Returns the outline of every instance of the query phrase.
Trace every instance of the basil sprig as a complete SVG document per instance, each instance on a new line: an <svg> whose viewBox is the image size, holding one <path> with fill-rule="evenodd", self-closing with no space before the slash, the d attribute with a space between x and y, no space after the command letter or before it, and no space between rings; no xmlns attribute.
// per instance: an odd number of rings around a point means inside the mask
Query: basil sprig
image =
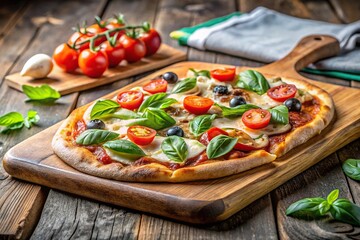
<svg viewBox="0 0 360 240"><path fill-rule="evenodd" d="M215 105L221 108L222 112L222 116L225 117L229 118L234 117L242 116L245 112L251 109L254 109L259 108L258 106L250 104L245 104L234 107L228 107L215 103Z"/></svg>
<svg viewBox="0 0 360 240"><path fill-rule="evenodd" d="M158 93L148 97L141 105L138 110L138 112L143 112L146 108L151 107L156 108L160 108L160 109L169 107L172 104L177 102L175 99L171 98L167 98L167 93Z"/></svg>
<svg viewBox="0 0 360 240"><path fill-rule="evenodd" d="M109 115L115 112L120 106L117 102L110 100L98 100L94 105L91 111L90 116L91 119L99 119L107 117L109 117Z"/></svg>
<svg viewBox="0 0 360 240"><path fill-rule="evenodd" d="M117 133L105 130L93 129L88 129L90 130L86 130L83 132L77 137L76 142L77 144L86 145L90 145L103 143L116 138L120 135Z"/></svg>
<svg viewBox="0 0 360 240"><path fill-rule="evenodd" d="M197 81L196 78L187 78L185 79L180 81L176 83L176 84L172 90L171 94L172 93L174 94L177 93L181 93L186 92L192 89L196 86Z"/></svg>
<svg viewBox="0 0 360 240"><path fill-rule="evenodd" d="M233 138L225 135L218 135L210 141L206 151L207 155L209 159L213 159L224 155L231 151L236 144L237 142L237 138Z"/></svg>
<svg viewBox="0 0 360 240"><path fill-rule="evenodd" d="M35 101L48 103L52 103L61 97L60 93L56 90L52 88L49 85L45 84L38 87L34 87L27 85L23 85L22 88L23 91L29 99L25 101Z"/></svg>
<svg viewBox="0 0 360 240"><path fill-rule="evenodd" d="M191 68L188 69L192 72L193 72L194 76L196 77L200 76L204 76L208 78L212 78L211 77L210 71L206 70L202 70L196 71L195 69Z"/></svg>
<svg viewBox="0 0 360 240"><path fill-rule="evenodd" d="M197 137L206 131L211 127L212 123L212 122L216 117L216 115L214 114L212 115L203 115L195 117L194 119L190 121L189 125L189 129L191 133L192 133Z"/></svg>
<svg viewBox="0 0 360 240"><path fill-rule="evenodd" d="M330 213L333 218L339 221L351 224L356 226L360 226L360 207L352 203L346 199L338 199L339 191L337 188L328 195L326 200L323 198L308 198L302 199L290 205L286 210L286 215L300 218L305 219L318 218L327 214Z"/></svg>
<svg viewBox="0 0 360 240"><path fill-rule="evenodd" d="M21 113L15 112L10 112L1 116L0 117L0 126L6 127L0 131L2 132L0 133L7 133L11 131L12 130L20 129L24 127L25 125L28 129L29 128L40 120L40 118L37 112L33 110L29 110L26 117L24 118Z"/></svg>
<svg viewBox="0 0 360 240"><path fill-rule="evenodd" d="M162 142L161 147L162 150L167 157L171 160L177 162L183 162L186 160L188 153L188 148L186 143L183 139L183 138L176 136L172 136L168 137Z"/></svg>
<svg viewBox="0 0 360 240"><path fill-rule="evenodd" d="M345 174L349 177L355 180L360 181L360 159L348 159L343 163L342 168Z"/></svg>
<svg viewBox="0 0 360 240"><path fill-rule="evenodd" d="M266 79L261 73L254 70L247 70L242 72L239 75L239 79L237 83L237 86L241 88L256 92L257 94L261 95L267 92L267 90L271 87Z"/></svg>
<svg viewBox="0 0 360 240"><path fill-rule="evenodd" d="M173 118L164 111L163 110L154 108L148 107L144 112L142 116L141 115L142 119L146 118L145 122L144 120L139 121L138 124L152 128L156 130L158 130L169 127L175 124L176 122Z"/></svg>
<svg viewBox="0 0 360 240"><path fill-rule="evenodd" d="M103 146L108 149L128 159L136 159L138 158L146 155L142 149L135 144L128 140L121 139L119 140L115 140L106 142Z"/></svg>
<svg viewBox="0 0 360 240"><path fill-rule="evenodd" d="M271 121L272 123L287 124L289 123L289 115L288 108L284 105L280 105L268 110L271 114Z"/></svg>

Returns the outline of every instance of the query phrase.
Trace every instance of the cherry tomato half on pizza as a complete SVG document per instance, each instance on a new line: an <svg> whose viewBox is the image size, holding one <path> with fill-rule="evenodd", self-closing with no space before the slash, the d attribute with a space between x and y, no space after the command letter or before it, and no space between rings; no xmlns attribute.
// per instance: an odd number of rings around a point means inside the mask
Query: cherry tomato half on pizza
<svg viewBox="0 0 360 240"><path fill-rule="evenodd" d="M183 105L185 109L189 112L194 114L199 115L207 113L209 109L210 109L214 102L209 98L202 97L198 96L188 96L184 98Z"/></svg>
<svg viewBox="0 0 360 240"><path fill-rule="evenodd" d="M275 100L275 101L282 102L290 98L292 98L296 95L297 89L295 85L291 84L285 84L271 88L267 91L267 95L271 98Z"/></svg>
<svg viewBox="0 0 360 240"><path fill-rule="evenodd" d="M242 120L246 127L253 129L258 129L266 127L268 125L269 125L271 117L271 113L269 111L262 109L252 109L245 112L242 117Z"/></svg>
<svg viewBox="0 0 360 240"><path fill-rule="evenodd" d="M140 91L130 90L131 91L127 91L119 93L117 97L117 101L120 105L122 107L127 109L132 110L139 108L144 98L144 94Z"/></svg>
<svg viewBox="0 0 360 240"><path fill-rule="evenodd" d="M130 140L136 144L141 145L147 145L151 143L154 139L157 132L153 129L147 127L135 125L136 126L130 126L127 131L127 135Z"/></svg>
<svg viewBox="0 0 360 240"><path fill-rule="evenodd" d="M235 68L225 68L223 69L217 69L210 71L211 77L217 80L222 82L233 81L235 77Z"/></svg>
<svg viewBox="0 0 360 240"><path fill-rule="evenodd" d="M166 92L168 84L166 80L160 79L155 79L157 80L153 80L143 86L143 90L153 94L162 92Z"/></svg>
<svg viewBox="0 0 360 240"><path fill-rule="evenodd" d="M212 127L204 133L202 135L199 141L203 144L206 145L215 137L219 135L228 135L228 133L220 128L214 127Z"/></svg>

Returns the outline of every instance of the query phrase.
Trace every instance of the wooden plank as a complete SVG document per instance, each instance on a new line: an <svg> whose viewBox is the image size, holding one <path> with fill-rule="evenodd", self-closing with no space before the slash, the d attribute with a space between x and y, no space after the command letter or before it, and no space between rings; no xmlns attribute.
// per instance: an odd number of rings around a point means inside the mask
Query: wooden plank
<svg viewBox="0 0 360 240"><path fill-rule="evenodd" d="M20 69L29 56L39 52L51 53L56 45L61 41L62 32L68 31L69 25L84 17L89 17L95 14L105 3L96 1L89 1L87 8L74 12L73 9L77 9L82 5L81 1L73 1L64 3L49 1L41 1L30 5L25 11L24 16L19 19L18 25L5 36L0 47L2 49L7 49L6 56L17 56L27 50L18 60L16 64L11 63L18 57L3 57L0 61L5 60L4 66L0 71L7 72L11 66L15 71ZM46 193L38 186L14 180L6 175L1 166L0 173L0 218L4 224L0 224L0 235L15 238L27 238L34 228L40 215ZM30 109L37 110L41 118L37 126L32 127L30 130L24 129L20 131L15 131L10 134L2 135L0 142L1 148L0 157L2 158L5 152L11 147L17 143L54 124L68 115L71 110L77 97L77 93L63 97L54 105L41 105L24 103L25 95L13 90L2 84L0 90L0 104L3 106L0 111L1 115L7 112L14 111L18 111L24 114ZM67 24L54 27L47 25L35 26L32 21L36 17L43 16L45 12L49 17L60 18ZM53 37L56 41L49 41L49 36ZM22 39L18 45L15 39ZM24 40L29 42L22 42Z"/></svg>
<svg viewBox="0 0 360 240"><path fill-rule="evenodd" d="M345 23L350 23L355 21L360 20L360 3L359 1L347 0L329 0L332 5L335 11L341 20Z"/></svg>
<svg viewBox="0 0 360 240"><path fill-rule="evenodd" d="M4 0L3 2L2 0L2 5L0 8L0 39L5 36L6 33L13 27L14 27L24 10L27 1L25 0L16 1L8 0Z"/></svg>

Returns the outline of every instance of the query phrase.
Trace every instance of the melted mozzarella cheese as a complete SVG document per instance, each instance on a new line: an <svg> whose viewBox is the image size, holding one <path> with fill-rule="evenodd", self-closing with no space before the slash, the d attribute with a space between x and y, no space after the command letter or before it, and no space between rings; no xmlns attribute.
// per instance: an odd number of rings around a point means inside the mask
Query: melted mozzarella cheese
<svg viewBox="0 0 360 240"><path fill-rule="evenodd" d="M258 95L257 93L248 91L250 97L250 101L249 103L253 104L262 108L265 109L273 108L274 107L282 104L282 102L280 102L276 101L269 97L266 93L262 95Z"/></svg>

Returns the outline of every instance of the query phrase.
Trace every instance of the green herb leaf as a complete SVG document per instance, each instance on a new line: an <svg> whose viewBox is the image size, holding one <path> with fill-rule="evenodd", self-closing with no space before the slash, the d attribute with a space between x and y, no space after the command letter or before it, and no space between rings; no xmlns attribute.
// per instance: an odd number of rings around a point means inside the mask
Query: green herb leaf
<svg viewBox="0 0 360 240"><path fill-rule="evenodd" d="M180 81L176 84L172 90L172 91L173 94L177 93L181 93L186 92L192 89L196 86L197 81L196 78L187 78L185 79Z"/></svg>
<svg viewBox="0 0 360 240"><path fill-rule="evenodd" d="M253 91L260 95L265 94L270 87L270 86L268 82L264 76L261 73L254 70L247 70L245 71L240 73L239 76L239 81L237 82L237 86L248 90Z"/></svg>
<svg viewBox="0 0 360 240"><path fill-rule="evenodd" d="M22 88L23 91L29 99L29 100L26 101L37 101L49 103L52 103L61 97L60 93L46 84L45 84L38 87L34 87L27 85L23 85Z"/></svg>
<svg viewBox="0 0 360 240"><path fill-rule="evenodd" d="M354 204L348 200L346 199L336 199L332 204L330 210L330 212L333 218L339 221L351 224L356 226L360 226L360 207Z"/></svg>
<svg viewBox="0 0 360 240"><path fill-rule="evenodd" d="M76 142L78 144L84 145L88 145L99 144L107 141L112 140L118 137L119 135L117 133L105 130L94 129L90 129L83 132L77 137Z"/></svg>
<svg viewBox="0 0 360 240"><path fill-rule="evenodd" d="M156 102L155 102L150 105L150 107L164 109L169 107L173 104L179 102L175 99L171 98L167 98L160 101Z"/></svg>
<svg viewBox="0 0 360 240"><path fill-rule="evenodd" d="M343 163L342 168L345 174L349 177L355 180L360 181L360 159L348 159Z"/></svg>
<svg viewBox="0 0 360 240"><path fill-rule="evenodd" d="M288 108L284 105L280 105L268 110L271 114L271 122L274 123L284 124L284 125L289 123L289 115Z"/></svg>
<svg viewBox="0 0 360 240"><path fill-rule="evenodd" d="M31 128L32 125L36 123L40 120L40 118L37 112L33 110L29 110L27 114L27 116L24 120L24 124L27 128Z"/></svg>
<svg viewBox="0 0 360 240"><path fill-rule="evenodd" d="M138 158L146 155L142 149L135 144L128 140L125 140L121 139L119 140L109 141L104 144L103 146L108 149L109 149L117 154L129 159L136 159Z"/></svg>
<svg viewBox="0 0 360 240"><path fill-rule="evenodd" d="M109 115L115 112L120 106L117 102L110 100L98 100L94 105L91 111L90 116L91 119L99 119L109 117Z"/></svg>
<svg viewBox="0 0 360 240"><path fill-rule="evenodd" d="M142 116L142 118L146 118L147 120L148 121L140 122L141 125L145 126L158 130L169 127L175 124L176 122L173 118L164 111L160 109L157 109L148 107L144 112Z"/></svg>
<svg viewBox="0 0 360 240"><path fill-rule="evenodd" d="M338 198L339 194L339 189L336 189L332 191L327 197L327 201L330 205L331 204Z"/></svg>
<svg viewBox="0 0 360 240"><path fill-rule="evenodd" d="M233 138L223 135L219 135L212 139L207 147L207 151L206 152L209 159L213 159L224 155L231 151L236 144L237 142L237 138Z"/></svg>
<svg viewBox="0 0 360 240"><path fill-rule="evenodd" d="M111 114L105 116L107 116L108 117L121 119L125 120L130 119L136 119L142 117L139 114L133 111L123 108L122 108L117 111ZM103 118L105 118L104 116Z"/></svg>
<svg viewBox="0 0 360 240"><path fill-rule="evenodd" d="M290 205L286 210L286 215L291 216L302 218L309 218L311 219L318 218L323 215L322 214L319 207L321 203L325 202L327 201L323 198L306 198L298 201Z"/></svg>
<svg viewBox="0 0 360 240"><path fill-rule="evenodd" d="M331 207L331 203L330 205L328 201L323 201L319 206L319 211L322 216L326 214L328 211L329 213L329 211Z"/></svg>
<svg viewBox="0 0 360 240"><path fill-rule="evenodd" d="M138 112L142 112L153 103L157 102L166 98L167 97L167 93L158 93L150 96L144 101L143 102L140 107L139 106Z"/></svg>
<svg viewBox="0 0 360 240"><path fill-rule="evenodd" d="M1 116L0 117L0 126L11 126L11 125L24 122L24 118L23 117L20 113L16 112L10 112Z"/></svg>
<svg viewBox="0 0 360 240"><path fill-rule="evenodd" d="M221 108L222 112L222 116L225 117L229 118L234 117L242 116L245 112L251 109L254 109L259 108L258 106L250 104L245 104L237 106L232 108L217 104L216 102L215 105Z"/></svg>
<svg viewBox="0 0 360 240"><path fill-rule="evenodd" d="M181 137L175 136L171 136L169 137L168 137L162 142L161 147L162 150L167 157L171 160L177 162L183 162L186 160L188 153L188 148L185 142Z"/></svg>
<svg viewBox="0 0 360 240"><path fill-rule="evenodd" d="M204 76L208 78L212 78L211 77L210 71L206 70L204 70L196 71L195 69L191 68L188 69L191 71L192 71L195 77L202 76Z"/></svg>
<svg viewBox="0 0 360 240"><path fill-rule="evenodd" d="M212 123L212 122L216 117L216 115L214 114L212 115L203 115L195 117L194 119L190 121L189 126L190 132L194 134L197 137L206 131L211 127Z"/></svg>

